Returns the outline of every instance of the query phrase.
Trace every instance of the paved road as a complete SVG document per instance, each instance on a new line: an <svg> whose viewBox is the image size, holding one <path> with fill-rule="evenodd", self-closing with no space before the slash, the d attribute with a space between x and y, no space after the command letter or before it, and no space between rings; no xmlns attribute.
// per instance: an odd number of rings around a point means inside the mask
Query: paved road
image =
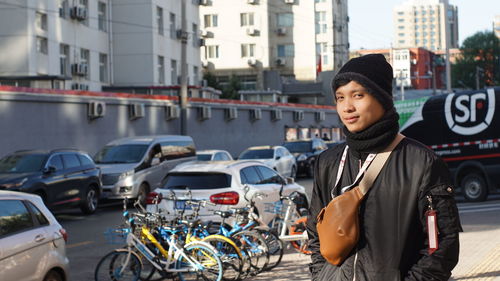
<svg viewBox="0 0 500 281"><path fill-rule="evenodd" d="M493 280L500 281L500 201L498 195L496 199L481 203L465 203L459 199L459 209L464 230L460 235L461 245L460 261L453 273L452 280ZM93 280L93 271L98 260L106 253L114 249L115 245L107 245L102 234L107 227L121 225L121 204L110 204L98 210L96 214L87 217L80 214L78 210L72 210L56 214L57 218L69 233L68 250L67 248L71 269L70 276L72 281L86 281ZM307 265L309 261L309 257L295 252L290 248L286 253L282 264L271 272L264 273L251 279L262 281L267 280L271 281L290 280L310 280ZM305 186L309 193L312 186L312 181L307 179L300 179L299 183Z"/></svg>

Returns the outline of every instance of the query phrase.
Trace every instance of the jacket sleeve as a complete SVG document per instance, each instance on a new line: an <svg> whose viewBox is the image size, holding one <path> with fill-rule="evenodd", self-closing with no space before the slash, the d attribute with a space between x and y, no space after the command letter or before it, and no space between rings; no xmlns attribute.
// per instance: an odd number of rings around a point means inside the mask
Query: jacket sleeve
<svg viewBox="0 0 500 281"><path fill-rule="evenodd" d="M426 241L420 251L420 257L416 264L412 267L405 278L406 281L421 280L449 280L452 270L458 262L459 250L459 232L462 231L458 211L454 197L454 192L446 165L441 159L433 158L431 162L427 166L427 170L422 178L421 187L418 200L418 210L420 217L421 228ZM432 208L437 212L438 238L438 249L432 254L428 254L428 241L426 212L431 204L429 198L431 198L432 204Z"/></svg>
<svg viewBox="0 0 500 281"><path fill-rule="evenodd" d="M324 202L328 200L328 199L323 198L322 188L324 184L321 180L319 173L320 168L323 164L321 162L321 158L322 154L320 154L317 159L316 164L314 168L314 178L313 189L311 198L311 202L309 210L309 216L307 222L307 230L309 237L309 248L312 252L311 257L311 262L309 266L310 271L312 275L312 280L316 280L315 279L323 267L326 261L322 256L320 252L320 245L318 236L316 228L316 218L318 214L325 204Z"/></svg>

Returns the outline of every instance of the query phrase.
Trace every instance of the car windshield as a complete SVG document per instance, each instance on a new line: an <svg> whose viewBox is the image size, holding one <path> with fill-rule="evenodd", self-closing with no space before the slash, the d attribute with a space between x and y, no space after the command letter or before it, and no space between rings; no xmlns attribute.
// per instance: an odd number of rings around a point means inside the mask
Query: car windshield
<svg viewBox="0 0 500 281"><path fill-rule="evenodd" d="M197 160L202 161L209 161L211 160L211 156L213 155L209 154L197 154Z"/></svg>
<svg viewBox="0 0 500 281"><path fill-rule="evenodd" d="M174 173L176 172L168 174L164 182L162 189L187 189L185 188L194 189L211 189L226 188L231 186L231 175L223 173L199 173L195 172L191 173Z"/></svg>
<svg viewBox="0 0 500 281"><path fill-rule="evenodd" d="M0 159L0 173L28 173L32 172L41 171L43 167L44 162L47 156L46 154L13 154Z"/></svg>
<svg viewBox="0 0 500 281"><path fill-rule="evenodd" d="M272 159L274 156L274 150L272 149L253 149L251 150L247 150L242 153L238 158L239 159Z"/></svg>
<svg viewBox="0 0 500 281"><path fill-rule="evenodd" d="M312 147L311 142L307 141L302 141L300 142L289 142L284 144L284 148L285 147L292 153L299 153L312 152Z"/></svg>
<svg viewBox="0 0 500 281"><path fill-rule="evenodd" d="M100 164L123 163L136 163L140 161L143 157L145 153L148 148L148 145L119 145L115 146L106 146L94 156L95 163Z"/></svg>

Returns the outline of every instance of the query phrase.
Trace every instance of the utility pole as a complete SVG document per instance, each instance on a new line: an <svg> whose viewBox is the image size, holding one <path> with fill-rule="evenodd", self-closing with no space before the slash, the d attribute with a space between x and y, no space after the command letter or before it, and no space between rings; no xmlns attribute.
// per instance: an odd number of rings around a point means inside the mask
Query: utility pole
<svg viewBox="0 0 500 281"><path fill-rule="evenodd" d="M180 125L181 135L187 135L187 88L187 52L187 41L188 37L187 30L186 7L185 0L181 0L181 37L180 35L181 43L181 81L180 96L179 98L181 114L180 119Z"/></svg>
<svg viewBox="0 0 500 281"><path fill-rule="evenodd" d="M404 82L405 78L402 71L400 71L399 74L400 85L401 93L401 100L403 101L405 100L404 87Z"/></svg>
<svg viewBox="0 0 500 281"><path fill-rule="evenodd" d="M444 6L445 10L444 14L445 20L444 19L445 27L445 53L446 59L445 63L446 73L446 88L448 93L452 93L451 82L451 76L450 55L449 49L450 43L450 37L451 39L450 33L449 20L450 20L448 16L448 3L446 0Z"/></svg>

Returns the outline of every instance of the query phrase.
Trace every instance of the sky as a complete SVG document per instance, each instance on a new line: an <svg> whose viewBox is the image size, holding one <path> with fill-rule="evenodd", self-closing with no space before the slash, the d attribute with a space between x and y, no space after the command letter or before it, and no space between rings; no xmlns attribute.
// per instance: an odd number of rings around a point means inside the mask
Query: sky
<svg viewBox="0 0 500 281"><path fill-rule="evenodd" d="M395 6L405 2L405 0L348 0L348 10L350 19L349 26L349 32L350 50L356 50L362 48L366 49L385 48L389 48L392 42L394 29L393 25L392 10ZM460 46L464 39L472 35L478 31L492 30L492 25L495 15L500 15L500 0L449 0L449 3L458 7L459 35L459 40Z"/></svg>

